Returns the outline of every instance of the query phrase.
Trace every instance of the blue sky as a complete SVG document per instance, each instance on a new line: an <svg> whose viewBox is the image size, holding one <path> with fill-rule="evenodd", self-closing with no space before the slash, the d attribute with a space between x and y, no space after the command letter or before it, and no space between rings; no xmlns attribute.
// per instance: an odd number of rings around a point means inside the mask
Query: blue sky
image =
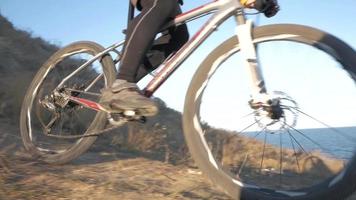
<svg viewBox="0 0 356 200"><path fill-rule="evenodd" d="M128 0L37 0L33 1L23 0L0 0L0 13L9 19L18 28L31 32L34 37L41 37L50 42L58 45L63 46L75 41L82 40L90 40L95 41L104 46L108 46L113 43L122 40L125 36L120 32L124 29L126 22ZM295 1L287 0L280 0L281 11L274 18L267 18L260 16L258 20L259 25L277 23L295 23L313 26L331 33L348 43L354 48L356 48L356 25L354 20L356 19L356 0L346 0L338 1L334 0L324 1L302 0ZM163 99L169 106L181 111L183 106L185 93L191 77L202 59L206 56L207 52L226 38L234 34L234 23L230 20L199 50L173 75L163 87L159 89L155 95ZM186 0L182 10L188 10L208 2L208 0ZM189 24L190 33L194 33L197 29L204 19ZM172 94L172 88L176 90Z"/></svg>
<svg viewBox="0 0 356 200"><path fill-rule="evenodd" d="M38 0L34 1L20 0L0 0L0 12L16 25L16 27L33 32L34 36L40 36L52 42L64 45L74 41L86 39L97 41L105 46L115 41L123 38L121 31L126 22L127 0L59 0ZM261 17L261 24L282 22L289 23L297 23L315 26L328 31L344 39L356 47L355 31L355 24L353 20L356 18L355 8L356 4L355 0L346 0L338 1L334 0L324 1L300 0L298 1L280 0L281 10L276 17L269 19ZM183 10L187 10L193 8L201 4L209 2L208 0L186 0Z"/></svg>

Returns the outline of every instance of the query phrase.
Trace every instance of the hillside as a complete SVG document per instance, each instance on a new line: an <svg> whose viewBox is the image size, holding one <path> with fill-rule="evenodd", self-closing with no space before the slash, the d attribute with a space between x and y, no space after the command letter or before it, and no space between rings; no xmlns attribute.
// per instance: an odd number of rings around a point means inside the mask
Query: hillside
<svg viewBox="0 0 356 200"><path fill-rule="evenodd" d="M0 15L0 72L1 76L0 83L0 117L5 117L10 118L14 121L17 121L20 106L24 92L32 78L31 78L39 67L51 54L57 50L57 47L46 42L40 38L34 38L27 32L15 29L11 23L7 19Z"/></svg>
<svg viewBox="0 0 356 200"><path fill-rule="evenodd" d="M30 157L22 146L18 125L19 112L24 93L34 74L44 61L59 48L39 38L35 38L28 32L16 29L7 19L0 15L0 132L0 199L80 199L84 198L89 199L141 199L142 195L149 199L230 199L226 195L212 186L195 167L191 168L188 163L192 163L185 145L181 127L181 114L165 106L164 102L159 100L161 115L151 119L147 123L138 125L132 124L110 132L100 137L87 153L69 164L58 166L48 165L37 161Z"/></svg>

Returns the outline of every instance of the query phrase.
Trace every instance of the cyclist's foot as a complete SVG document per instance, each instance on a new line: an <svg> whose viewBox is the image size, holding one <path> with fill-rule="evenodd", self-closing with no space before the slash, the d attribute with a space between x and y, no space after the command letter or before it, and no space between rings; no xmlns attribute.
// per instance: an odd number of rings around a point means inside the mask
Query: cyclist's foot
<svg viewBox="0 0 356 200"><path fill-rule="evenodd" d="M102 92L101 104L112 112L117 112L134 111L136 115L147 116L152 116L157 114L158 108L155 102L151 99L144 96L139 89L135 83L130 83L125 80L117 79L113 84L111 88L104 89Z"/></svg>

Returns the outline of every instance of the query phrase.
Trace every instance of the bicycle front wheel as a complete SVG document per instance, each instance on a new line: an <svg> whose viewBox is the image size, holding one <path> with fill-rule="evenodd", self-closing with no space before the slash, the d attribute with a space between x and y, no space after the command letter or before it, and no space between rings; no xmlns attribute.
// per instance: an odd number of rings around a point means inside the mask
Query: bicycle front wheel
<svg viewBox="0 0 356 200"><path fill-rule="evenodd" d="M302 200L309 199L343 199L356 189L356 159L355 155L356 139L356 52L339 39L317 29L300 25L282 24L259 27L253 30L253 40L258 50L259 60L265 79L268 94L278 99L279 116L266 115L266 109L250 106L249 80L247 70L238 63L243 63L238 40L235 36L222 43L207 57L198 69L191 82L186 97L183 116L183 125L186 141L193 157L200 169L214 182L234 198L261 200L294 199Z"/></svg>
<svg viewBox="0 0 356 200"><path fill-rule="evenodd" d="M39 70L33 80L28 89L24 99L21 111L20 122L21 135L25 148L34 156L45 162L55 164L60 164L65 163L77 157L87 150L98 137L94 136L87 137L84 135L90 135L103 129L106 123L106 114L91 110L68 100L68 95L83 98L98 102L100 99L100 89L107 87L112 84L115 79L116 72L112 58L107 54L81 69L78 68L86 63L96 55L105 49L98 44L91 42L84 41L73 43L61 49L48 59Z"/></svg>

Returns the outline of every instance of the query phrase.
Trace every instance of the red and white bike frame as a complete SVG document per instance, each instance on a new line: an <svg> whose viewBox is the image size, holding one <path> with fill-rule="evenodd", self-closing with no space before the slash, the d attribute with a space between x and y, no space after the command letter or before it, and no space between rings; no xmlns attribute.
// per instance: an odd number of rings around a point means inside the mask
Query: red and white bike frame
<svg viewBox="0 0 356 200"><path fill-rule="evenodd" d="M246 65L249 69L251 80L251 86L252 90L251 95L254 100L254 97L266 96L266 89L264 83L262 74L258 64L258 60L256 56L256 52L251 35L252 24L251 20L246 22L243 7L238 0L216 0L179 15L173 20L165 25L163 29L165 29L171 26L178 26L206 15L213 14L209 19L182 48L167 60L159 67L159 71L148 84L144 89L144 93L148 97L152 96L153 94L188 57L228 18L233 17L236 19L236 35L239 39L240 43L240 50L245 58L244 59ZM71 78L74 74L88 66L105 55L111 52L117 53L119 58L120 54L117 48L122 47L124 43L123 41L109 47L89 60L65 78L63 80L58 87L62 87L67 80ZM103 107L98 104L98 103L76 97L70 97L70 100L92 109L106 111ZM93 83L84 90L88 91ZM95 80L98 80L103 76L101 75Z"/></svg>

